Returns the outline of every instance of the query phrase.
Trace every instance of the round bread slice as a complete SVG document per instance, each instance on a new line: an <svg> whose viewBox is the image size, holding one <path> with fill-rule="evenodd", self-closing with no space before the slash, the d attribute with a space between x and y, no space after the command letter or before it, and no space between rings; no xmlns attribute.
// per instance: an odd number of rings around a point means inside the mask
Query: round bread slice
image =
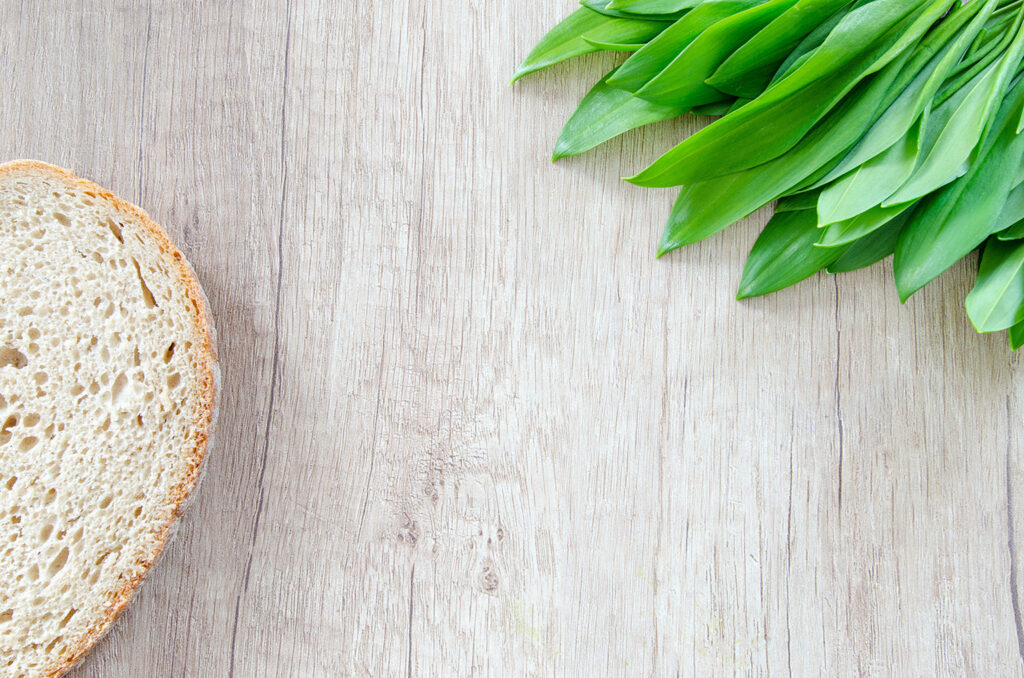
<svg viewBox="0 0 1024 678"><path fill-rule="evenodd" d="M79 661L118 616L161 551L197 481L215 423L219 375L213 327L206 300L191 268L163 231L145 212L62 169L31 160L0 164L0 581L0 675L7 677L59 676Z"/></svg>

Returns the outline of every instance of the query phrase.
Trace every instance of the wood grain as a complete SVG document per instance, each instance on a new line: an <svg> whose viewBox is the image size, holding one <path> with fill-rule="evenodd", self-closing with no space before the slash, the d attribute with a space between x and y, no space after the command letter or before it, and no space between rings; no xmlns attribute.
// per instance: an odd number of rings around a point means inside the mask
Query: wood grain
<svg viewBox="0 0 1024 678"><path fill-rule="evenodd" d="M591 56L506 87L513 68L544 31L572 8L572 0L544 3L306 2L12 2L0 3L1 158L33 157L69 167L147 208L194 262L216 311L225 376L222 426L208 476L180 534L123 619L73 676L634 676L785 675L1020 676L1024 671L1020 596L1024 573L1024 384L1002 336L975 336L961 308L974 262L962 264L901 307L886 264L837 278L819 277L763 300L733 301L742 262L766 214L660 261L651 255L673 195L618 182L700 124L676 121L629 135L581 158L551 164L546 160L563 119L614 58Z"/></svg>

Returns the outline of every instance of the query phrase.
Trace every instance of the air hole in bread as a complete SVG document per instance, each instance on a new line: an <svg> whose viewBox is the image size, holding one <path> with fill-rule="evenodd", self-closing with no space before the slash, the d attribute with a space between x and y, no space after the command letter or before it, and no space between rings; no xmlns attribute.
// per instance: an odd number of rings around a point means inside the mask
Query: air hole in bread
<svg viewBox="0 0 1024 678"><path fill-rule="evenodd" d="M5 432L17 425L20 419L19 415L15 413L15 414L10 415L5 419L3 424L0 428L0 432Z"/></svg>
<svg viewBox="0 0 1024 678"><path fill-rule="evenodd" d="M143 299L147 308L153 308L158 306L150 289L147 285L141 273L141 269L138 260L132 257L132 261L141 287Z"/></svg>
<svg viewBox="0 0 1024 678"><path fill-rule="evenodd" d="M58 553L51 562L48 571L48 575L52 577L58 573L67 563L70 553L68 547L64 546Z"/></svg>
<svg viewBox="0 0 1024 678"><path fill-rule="evenodd" d="M123 233L120 225L116 223L111 219L107 217L106 224L108 228L117 240L122 244L124 243Z"/></svg>
<svg viewBox="0 0 1024 678"><path fill-rule="evenodd" d="M46 646L45 651L48 652L52 652L55 648L57 644L63 640L63 636L58 635Z"/></svg>
<svg viewBox="0 0 1024 678"><path fill-rule="evenodd" d="M66 227L70 226L70 220L67 215L60 212L54 212L53 215L54 219L58 221L62 225Z"/></svg>
<svg viewBox="0 0 1024 678"><path fill-rule="evenodd" d="M16 369L20 369L26 366L28 362L27 356L16 348L8 347L0 347L0 368L11 366Z"/></svg>
<svg viewBox="0 0 1024 678"><path fill-rule="evenodd" d="M128 382L127 376L123 373L120 373L115 380L113 385L111 388L111 399L112 405L116 407L123 404L125 388Z"/></svg>
<svg viewBox="0 0 1024 678"><path fill-rule="evenodd" d="M77 612L78 609L72 608L64 617L59 623L58 628L63 629L65 628L72 618Z"/></svg>

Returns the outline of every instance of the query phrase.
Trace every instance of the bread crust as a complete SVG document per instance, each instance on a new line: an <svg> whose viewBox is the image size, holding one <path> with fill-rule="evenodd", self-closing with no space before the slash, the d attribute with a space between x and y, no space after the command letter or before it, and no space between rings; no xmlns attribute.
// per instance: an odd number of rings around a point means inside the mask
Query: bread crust
<svg viewBox="0 0 1024 678"><path fill-rule="evenodd" d="M110 595L106 610L87 632L80 643L54 659L41 673L48 678L57 678L78 664L105 634L120 615L162 552L199 481L217 423L220 388L220 372L216 349L216 334L208 301L191 266L166 233L145 211L90 181L78 177L69 170L35 160L16 160L0 164L0 177L28 175L41 175L49 179L57 179L79 190L92 192L120 213L133 218L145 228L168 262L173 265L177 280L189 301L189 311L195 332L194 342L202 356L201 405L193 415L199 431L195 448L185 451L187 459L187 472L172 494L172 507L167 520L154 531L154 547L138 561L138 574L125 579L121 588Z"/></svg>

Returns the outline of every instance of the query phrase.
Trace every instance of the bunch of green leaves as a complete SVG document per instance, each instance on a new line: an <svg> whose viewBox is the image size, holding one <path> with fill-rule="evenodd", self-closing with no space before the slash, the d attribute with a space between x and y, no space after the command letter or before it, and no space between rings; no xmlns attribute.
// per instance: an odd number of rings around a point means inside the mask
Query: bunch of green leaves
<svg viewBox="0 0 1024 678"><path fill-rule="evenodd" d="M971 252L981 250L977 280L964 305L978 332L1008 330L1013 350L1024 343L1024 46L1024 0L610 0L583 0L583 6L546 34L517 71L515 79L573 57L599 51L629 52L630 56L596 83L566 124L555 146L554 160L581 153L633 128L690 113L722 116L666 153L628 181L646 187L681 187L658 249L658 255L705 238L776 200L776 212L754 244L742 276L739 299L774 292L824 270L834 274L862 268L893 255L895 285L903 301Z"/></svg>

